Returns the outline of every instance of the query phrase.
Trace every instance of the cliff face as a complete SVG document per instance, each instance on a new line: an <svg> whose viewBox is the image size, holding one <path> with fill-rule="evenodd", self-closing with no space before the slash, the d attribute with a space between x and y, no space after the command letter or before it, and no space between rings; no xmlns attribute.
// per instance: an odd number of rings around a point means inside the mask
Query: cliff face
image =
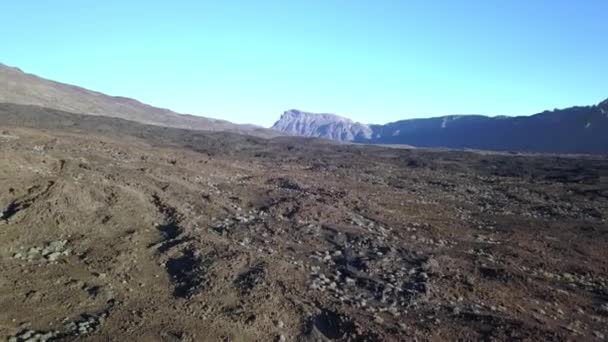
<svg viewBox="0 0 608 342"><path fill-rule="evenodd" d="M288 134L293 135L324 138L339 141L345 141L366 140L371 138L371 129L366 125L355 122L349 119L332 114L317 114L295 110L290 110L283 113L281 117L272 127L272 129Z"/></svg>

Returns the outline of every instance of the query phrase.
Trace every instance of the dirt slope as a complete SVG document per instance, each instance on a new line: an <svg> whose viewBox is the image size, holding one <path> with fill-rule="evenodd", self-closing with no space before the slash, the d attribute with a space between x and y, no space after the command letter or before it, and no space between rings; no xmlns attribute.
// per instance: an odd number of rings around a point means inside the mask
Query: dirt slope
<svg viewBox="0 0 608 342"><path fill-rule="evenodd" d="M115 117L147 124L199 130L220 131L230 131L266 137L278 136L278 132L251 125L234 124L224 120L212 119L199 116L179 114L167 109L154 107L129 98L117 96L109 96L102 93L71 85L48 80L22 71L20 69L7 66L0 63L0 103L9 103L38 106L82 114Z"/></svg>

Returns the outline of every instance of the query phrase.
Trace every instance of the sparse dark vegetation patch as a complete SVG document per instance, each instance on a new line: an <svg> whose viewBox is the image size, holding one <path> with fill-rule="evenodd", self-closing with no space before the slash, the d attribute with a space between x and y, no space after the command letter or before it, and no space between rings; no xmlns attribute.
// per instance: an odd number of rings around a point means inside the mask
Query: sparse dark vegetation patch
<svg viewBox="0 0 608 342"><path fill-rule="evenodd" d="M351 320L349 318L331 310L323 309L320 313L312 317L311 317L303 335L322 340L341 341L347 341L360 342L367 341L372 342L377 341L381 341L380 337L372 333L366 332L363 328L359 327Z"/></svg>
<svg viewBox="0 0 608 342"><path fill-rule="evenodd" d="M196 255L193 250L186 250L182 255L169 259L166 263L166 269L174 286L174 296L180 298L190 298L200 290L204 284L206 273L205 265L201 257Z"/></svg>
<svg viewBox="0 0 608 342"><path fill-rule="evenodd" d="M300 185L294 181L288 178L282 177L276 177L278 178L274 178L270 179L267 183L272 184L278 187L278 188L297 191L301 191L302 189Z"/></svg>
<svg viewBox="0 0 608 342"><path fill-rule="evenodd" d="M246 295L250 294L252 290L264 280L265 274L266 272L264 264L257 264L246 271L238 275L234 282L235 287L243 294Z"/></svg>
<svg viewBox="0 0 608 342"><path fill-rule="evenodd" d="M4 209L0 218L1 219L7 222L13 216L18 212L21 210L28 208L30 204L26 202L24 202L26 203L13 201Z"/></svg>
<svg viewBox="0 0 608 342"><path fill-rule="evenodd" d="M183 231L179 225L181 218L178 214L175 208L169 206L162 202L157 194L153 194L153 203L164 217L164 222L156 227L160 232L162 236L162 238L160 242L152 244L148 247L158 247L159 252L163 253L176 246L184 242L191 240L190 238L179 238Z"/></svg>

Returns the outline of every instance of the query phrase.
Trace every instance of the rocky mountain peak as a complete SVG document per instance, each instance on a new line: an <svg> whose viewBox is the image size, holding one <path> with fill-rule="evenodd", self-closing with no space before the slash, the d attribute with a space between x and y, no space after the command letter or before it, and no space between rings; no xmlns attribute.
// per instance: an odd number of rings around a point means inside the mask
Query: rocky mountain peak
<svg viewBox="0 0 608 342"><path fill-rule="evenodd" d="M281 116L281 120L310 120L328 122L343 122L352 124L353 122L351 119L334 114L322 113L312 113L299 110L295 109L291 109L284 112Z"/></svg>
<svg viewBox="0 0 608 342"><path fill-rule="evenodd" d="M353 141L359 139L368 139L371 135L372 131L368 126L334 114L322 113L313 113L302 111L296 109L292 109L284 112L276 123L272 127L273 130L280 131L287 134L314 137L325 138L340 141Z"/></svg>

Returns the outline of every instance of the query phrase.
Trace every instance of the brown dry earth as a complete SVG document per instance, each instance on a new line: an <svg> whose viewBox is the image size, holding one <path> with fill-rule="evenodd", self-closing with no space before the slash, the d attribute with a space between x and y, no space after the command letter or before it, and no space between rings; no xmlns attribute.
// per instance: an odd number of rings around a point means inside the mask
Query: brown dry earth
<svg viewBox="0 0 608 342"><path fill-rule="evenodd" d="M165 129L102 118L83 119L75 115L47 111L28 118L13 116L3 111L0 129L0 335L11 341L39 340L138 341L447 341L495 340L602 341L608 334L608 160L600 157L529 156L455 151L437 151L329 144L313 140L284 138L265 140L227 134Z"/></svg>

